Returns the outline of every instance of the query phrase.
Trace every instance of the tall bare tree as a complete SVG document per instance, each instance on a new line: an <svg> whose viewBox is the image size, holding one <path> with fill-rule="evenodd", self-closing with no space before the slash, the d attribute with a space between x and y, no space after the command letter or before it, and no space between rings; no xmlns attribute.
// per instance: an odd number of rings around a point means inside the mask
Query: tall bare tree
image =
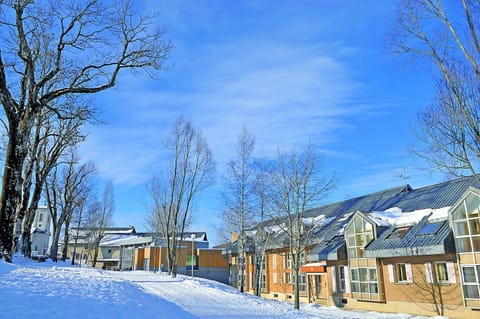
<svg viewBox="0 0 480 319"><path fill-rule="evenodd" d="M0 102L5 113L8 136L0 197L0 243L2 250L7 252L6 259L11 260L15 214L22 196L23 168L28 151L28 143L35 120L47 108L61 117L66 115L58 107L64 100L76 95L92 94L112 88L117 82L119 74L125 70L144 71L151 75L165 67L164 63L171 48L170 44L163 41L164 30L152 31L153 17L135 15L131 1L112 1L107 4L98 0L82 1L53 1L13 0L0 3L0 45L3 49L0 53Z"/></svg>
<svg viewBox="0 0 480 319"><path fill-rule="evenodd" d="M188 222L192 215L192 208L194 201L202 190L211 183L215 168L210 149L200 132L193 127L190 121L180 118L176 122L167 145L167 150L169 157L163 180L156 176L147 187L147 191L153 202L149 215L150 225L156 232L161 233L166 243L168 268L169 274L175 277L177 272L177 258L178 238L182 238Z"/></svg>
<svg viewBox="0 0 480 319"><path fill-rule="evenodd" d="M62 229L66 237L64 237L64 248L68 242L69 225L72 217L75 211L82 208L79 206L85 204L85 199L90 191L90 185L89 180L96 169L91 161L81 165L78 163L78 159L73 150L68 159L64 165L60 166L55 166L52 170L45 184L45 194L47 201L47 206L51 214L53 227L52 244L50 252L50 257L53 261L57 261L58 257L58 246ZM65 259L65 254L63 251L61 258Z"/></svg>
<svg viewBox="0 0 480 319"><path fill-rule="evenodd" d="M106 228L112 225L113 219L113 213L115 205L113 186L112 182L107 182L100 199L94 202L89 208L86 223L90 233L88 246L89 260L91 260L92 267L95 267L97 262L99 252L100 244L106 233Z"/></svg>
<svg viewBox="0 0 480 319"><path fill-rule="evenodd" d="M300 269L303 262L302 257L304 255L306 246L314 225L307 221L307 211L318 206L320 201L336 184L336 179L334 175L328 176L323 176L320 174L319 159L312 145L309 144L306 149L300 152L294 147L288 152L283 153L278 150L272 171L272 184L270 198L275 214L276 223L281 229L285 233L288 245L288 251L292 266L293 276L294 308L299 310L299 287L300 289L299 275Z"/></svg>
<svg viewBox="0 0 480 319"><path fill-rule="evenodd" d="M238 135L234 150L234 158L228 162L227 173L223 195L225 204L225 208L222 213L223 226L228 232L238 234L237 244L238 268L239 266L238 287L241 293L244 291L245 281L245 247L247 243L246 230L252 228L257 220L257 216L253 201L254 192L255 174L253 163L253 154L255 143L255 138L243 127L242 132Z"/></svg>
<svg viewBox="0 0 480 319"><path fill-rule="evenodd" d="M29 155L26 162L25 169L22 201L17 210L17 214L16 218L17 222L23 224L22 238L23 244L22 251L25 256L30 256L30 231L33 221L41 196L45 181L51 170L58 165L61 158L69 147L73 147L85 139L85 136L81 134L80 129L85 120L89 117L87 108L82 108L76 107L80 113L85 113L85 117L81 115L71 117L63 119L59 119L51 112L47 112L37 119L33 137L30 146Z"/></svg>
<svg viewBox="0 0 480 319"><path fill-rule="evenodd" d="M420 130L418 136L425 148L414 150L417 154L425 158L436 168L452 175L477 174L480 163L480 97L478 89L480 82L480 43L478 30L480 26L480 8L478 1L466 0L452 1L430 0L402 0L399 5L397 19L393 26L390 40L395 52L425 61L432 67L435 83L435 96L432 105L419 113Z"/></svg>

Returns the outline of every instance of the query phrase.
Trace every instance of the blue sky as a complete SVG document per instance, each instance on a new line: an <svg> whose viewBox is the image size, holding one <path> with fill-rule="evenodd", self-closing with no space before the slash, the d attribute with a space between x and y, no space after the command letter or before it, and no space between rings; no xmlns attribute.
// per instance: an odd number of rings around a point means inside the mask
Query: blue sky
<svg viewBox="0 0 480 319"><path fill-rule="evenodd" d="M278 149L288 149L294 144L300 146L312 141L324 155L324 172L335 172L341 179L337 189L324 199L326 203L401 185L405 182L399 176L405 167L411 186L418 187L442 181L442 177L432 174L421 161L409 154L408 149L416 143L414 132L417 112L431 102L433 82L425 68L389 53L386 47L386 37L394 17L395 1L226 1L186 0L152 1L135 2L143 12L158 12L156 22L167 29L166 36L175 46L170 59L171 70L161 73L158 79L123 74L116 89L97 95L93 101L104 111L103 119L108 125L89 128L89 139L82 147L82 157L96 162L101 178L114 181L116 201L115 221L118 226L135 225L138 230L145 230L145 182L161 168L164 142L176 118L181 115L191 120L195 127L201 130L212 150L216 162L219 184L237 136L243 125L256 137L256 154L268 156ZM210 187L198 203L192 230L209 232L212 242L217 243L214 228L222 204L219 200L217 186Z"/></svg>

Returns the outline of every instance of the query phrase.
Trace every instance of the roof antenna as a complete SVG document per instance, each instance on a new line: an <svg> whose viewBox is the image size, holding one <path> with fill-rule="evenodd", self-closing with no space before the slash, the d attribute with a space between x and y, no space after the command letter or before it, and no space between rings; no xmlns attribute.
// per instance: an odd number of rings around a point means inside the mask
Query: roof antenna
<svg viewBox="0 0 480 319"><path fill-rule="evenodd" d="M403 178L405 183L405 185L404 192L409 191L408 179L410 179L410 177L406 175L406 170L403 166L402 171L404 172L399 175L395 177Z"/></svg>

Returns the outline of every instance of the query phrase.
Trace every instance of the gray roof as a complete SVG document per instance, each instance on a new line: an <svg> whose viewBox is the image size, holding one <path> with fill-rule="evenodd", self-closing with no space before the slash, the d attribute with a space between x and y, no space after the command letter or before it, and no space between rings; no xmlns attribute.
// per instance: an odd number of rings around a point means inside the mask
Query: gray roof
<svg viewBox="0 0 480 319"><path fill-rule="evenodd" d="M405 233L403 237L393 239L389 237L396 228L392 227L370 243L365 249L365 256L379 258L405 256L436 255L435 254L455 253L455 249L453 235L452 231L449 226L448 220L430 223L426 215L418 224L414 225ZM437 222L440 225L435 232L426 234L420 234L423 227L428 224L436 224Z"/></svg>

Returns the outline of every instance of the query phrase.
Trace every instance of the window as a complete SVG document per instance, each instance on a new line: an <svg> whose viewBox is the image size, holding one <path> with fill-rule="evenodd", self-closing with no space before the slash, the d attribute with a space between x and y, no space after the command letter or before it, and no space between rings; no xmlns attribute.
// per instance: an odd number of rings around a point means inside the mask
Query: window
<svg viewBox="0 0 480 319"><path fill-rule="evenodd" d="M407 278L406 265L404 264L396 264L396 282L401 283L405 283L407 282Z"/></svg>
<svg viewBox="0 0 480 319"><path fill-rule="evenodd" d="M278 282L277 273L273 273L272 275L273 279L272 277L273 284L277 284Z"/></svg>
<svg viewBox="0 0 480 319"><path fill-rule="evenodd" d="M346 236L347 252L349 259L362 258L364 257L364 250L365 246L373 240L373 228L372 224L366 221L360 216L355 216L355 218L351 221L347 227L345 232Z"/></svg>
<svg viewBox="0 0 480 319"><path fill-rule="evenodd" d="M389 282L394 283L399 283L404 284L411 283L413 282L413 278L411 264L409 263L398 263L394 265L390 264L387 265L388 272Z"/></svg>
<svg viewBox="0 0 480 319"><path fill-rule="evenodd" d="M435 268L437 283L448 283L449 281L447 268L447 264L444 262L438 262L436 263L435 264Z"/></svg>
<svg viewBox="0 0 480 319"><path fill-rule="evenodd" d="M453 225L457 249L459 253L480 252L480 212L479 208L480 204L480 198L477 194L469 193L466 197L452 213Z"/></svg>
<svg viewBox="0 0 480 319"><path fill-rule="evenodd" d="M462 266L462 275L463 285L464 297L467 299L480 299L480 265L475 266L471 265L466 266Z"/></svg>
<svg viewBox="0 0 480 319"><path fill-rule="evenodd" d="M277 269L277 255L275 254L273 255L272 256L272 267L273 269Z"/></svg>
<svg viewBox="0 0 480 319"><path fill-rule="evenodd" d="M344 292L345 290L345 270L346 266L339 266L338 272L339 276L338 275L339 286L339 290L340 292Z"/></svg>
<svg viewBox="0 0 480 319"><path fill-rule="evenodd" d="M437 223L428 223L424 225L420 231L418 231L417 235L433 235L439 230L441 225L443 224L443 222L439 222Z"/></svg>
<svg viewBox="0 0 480 319"><path fill-rule="evenodd" d="M399 239L403 238L406 233L410 228L410 227L406 226L408 227L399 227L394 229L386 238L389 239Z"/></svg>
<svg viewBox="0 0 480 319"><path fill-rule="evenodd" d="M38 221L41 222L43 221L43 213L41 213L40 212Z"/></svg>
<svg viewBox="0 0 480 319"><path fill-rule="evenodd" d="M368 294L378 294L378 285L377 272L376 268L352 268L351 279L351 292L357 293Z"/></svg>

